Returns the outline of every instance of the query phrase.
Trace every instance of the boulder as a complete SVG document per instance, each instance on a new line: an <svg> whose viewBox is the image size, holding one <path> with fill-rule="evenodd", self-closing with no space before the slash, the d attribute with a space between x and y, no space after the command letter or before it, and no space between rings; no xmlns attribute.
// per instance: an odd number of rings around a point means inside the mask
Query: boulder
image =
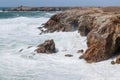
<svg viewBox="0 0 120 80"><path fill-rule="evenodd" d="M34 51L37 51L37 53L55 53L56 51L55 44L53 39L49 40L47 40L43 43L39 45L37 49Z"/></svg>
<svg viewBox="0 0 120 80"><path fill-rule="evenodd" d="M82 56L80 56L80 60L82 58L86 60L89 63L102 61L110 58L116 55L116 52L119 51L120 47L120 16L120 12L118 11L114 13L114 9L108 8L107 9L103 8L78 8L80 9L75 9L69 10L59 13L58 13L54 15L49 19L47 23L45 23L43 27L47 30L42 32L46 33L53 32L57 32L62 31L66 32L71 31L78 30L79 33L83 36L87 36L87 42L88 48ZM119 8L115 8L116 11Z"/></svg>
<svg viewBox="0 0 120 80"><path fill-rule="evenodd" d="M28 46L27 49L31 48L32 47L34 46Z"/></svg>

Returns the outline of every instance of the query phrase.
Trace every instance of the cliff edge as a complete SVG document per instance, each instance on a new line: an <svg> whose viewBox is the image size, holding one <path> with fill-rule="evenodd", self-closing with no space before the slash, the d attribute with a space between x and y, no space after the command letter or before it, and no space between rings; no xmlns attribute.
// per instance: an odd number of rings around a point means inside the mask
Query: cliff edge
<svg viewBox="0 0 120 80"><path fill-rule="evenodd" d="M45 23L43 27L46 28L46 31L43 32L47 32L64 31L73 31L78 30L79 33L83 36L87 36L87 42L88 48L85 52L80 58L82 58L86 60L89 63L102 61L110 58L118 54L120 47L120 13L120 9L116 8L117 7L111 9L111 8L107 7L107 10L104 6L104 8L82 8L69 10L59 13L58 13L54 15L49 19L47 23ZM117 11L114 10L117 9Z"/></svg>

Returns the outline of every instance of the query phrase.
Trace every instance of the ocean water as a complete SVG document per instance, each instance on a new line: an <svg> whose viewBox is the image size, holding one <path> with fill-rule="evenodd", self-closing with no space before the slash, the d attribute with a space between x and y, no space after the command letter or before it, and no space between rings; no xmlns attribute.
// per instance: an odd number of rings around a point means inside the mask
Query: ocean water
<svg viewBox="0 0 120 80"><path fill-rule="evenodd" d="M51 16L55 14L57 12L0 12L0 80L119 80L120 76L120 70L119 65L114 65L114 66L110 64L111 59L109 60L98 63L88 64L83 60L78 59L81 54L77 54L77 50L82 49L86 50L87 48L86 41L86 37L81 37L79 33L77 31L73 32L58 32L39 35L40 31L38 28L39 27L48 20ZM37 54L33 51L38 47L36 46L48 39L54 39L58 52L54 54ZM63 56L66 54L71 54L74 56L70 58ZM22 48L23 50L24 51L20 52L19 52ZM28 46L33 46L29 49Z"/></svg>

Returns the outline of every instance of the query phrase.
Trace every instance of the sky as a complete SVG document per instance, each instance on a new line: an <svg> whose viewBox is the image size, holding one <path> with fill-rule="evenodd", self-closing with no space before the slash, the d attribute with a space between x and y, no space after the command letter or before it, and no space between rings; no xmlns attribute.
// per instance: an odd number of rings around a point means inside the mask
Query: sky
<svg viewBox="0 0 120 80"><path fill-rule="evenodd" d="M120 0L0 0L0 7L14 7L22 5L27 6L37 6L39 7L44 6L42 7L47 6L120 6Z"/></svg>

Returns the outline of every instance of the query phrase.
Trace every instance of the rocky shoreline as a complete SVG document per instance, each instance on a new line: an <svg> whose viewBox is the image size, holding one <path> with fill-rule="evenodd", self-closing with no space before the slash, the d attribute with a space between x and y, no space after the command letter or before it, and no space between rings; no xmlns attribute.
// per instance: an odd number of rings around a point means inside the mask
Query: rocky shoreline
<svg viewBox="0 0 120 80"><path fill-rule="evenodd" d="M77 8L82 8L80 7L35 7L23 6L19 6L17 7L5 9L2 10L5 11L63 11Z"/></svg>
<svg viewBox="0 0 120 80"><path fill-rule="evenodd" d="M57 32L61 31L65 31L65 32L78 30L79 34L83 36L87 36L87 42L88 48L85 52L80 58L84 59L89 63L97 62L101 61L106 60L113 57L117 55L119 55L120 43L120 11L120 7L113 7L97 8L93 7L95 8L83 8L67 10L60 13L58 13L54 15L49 19L47 23L44 24L43 28L46 28L46 30L42 32L45 33L51 33L57 31Z"/></svg>

